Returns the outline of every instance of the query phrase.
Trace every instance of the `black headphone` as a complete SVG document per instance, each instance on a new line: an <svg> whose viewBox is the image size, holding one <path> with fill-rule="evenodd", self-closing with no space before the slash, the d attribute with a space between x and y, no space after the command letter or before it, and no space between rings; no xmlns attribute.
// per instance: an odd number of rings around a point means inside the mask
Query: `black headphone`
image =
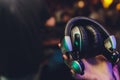
<svg viewBox="0 0 120 80"><path fill-rule="evenodd" d="M74 17L76 18L72 18L67 24L65 28L65 35L61 43L61 50L63 54L66 54L71 55L73 60L70 65L67 65L73 70L75 70L73 71L82 75L83 73L84 75L84 70L85 68L83 62L79 59L81 59L83 55L85 57L84 53L87 53L89 50L89 53L92 52L96 54L100 52L101 54L102 52L104 56L113 64L117 63L118 62L120 57L119 53L116 49L116 40L114 36L109 34L105 28L103 28L103 26L96 21L92 19L85 17Z"/></svg>

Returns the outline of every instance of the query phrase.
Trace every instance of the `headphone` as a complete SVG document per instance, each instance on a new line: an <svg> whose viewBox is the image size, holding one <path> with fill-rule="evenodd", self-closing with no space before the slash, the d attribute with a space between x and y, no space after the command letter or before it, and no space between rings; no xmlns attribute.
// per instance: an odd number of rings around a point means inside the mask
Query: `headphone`
<svg viewBox="0 0 120 80"><path fill-rule="evenodd" d="M67 66L69 67L73 70L75 71L73 72L83 75L84 73L85 67L82 61L81 62L81 58L88 56L88 55L85 54L90 53L94 53L94 55L99 54L97 53L102 53L112 64L116 64L119 60L120 56L118 51L116 49L116 40L114 36L109 34L105 28L100 24L96 21L92 19L85 17L77 17L73 18L69 21L68 22L65 28L65 32L64 36L65 35L61 43L61 50L63 54L67 54L68 58L70 54L71 57L72 55L72 61L70 65ZM89 54L90 57L93 54Z"/></svg>

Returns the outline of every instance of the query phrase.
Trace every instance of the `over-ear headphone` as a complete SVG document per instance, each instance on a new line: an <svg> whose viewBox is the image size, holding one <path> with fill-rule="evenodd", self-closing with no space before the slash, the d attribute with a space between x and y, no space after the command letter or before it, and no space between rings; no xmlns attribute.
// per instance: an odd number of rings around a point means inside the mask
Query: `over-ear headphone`
<svg viewBox="0 0 120 80"><path fill-rule="evenodd" d="M85 17L74 17L76 18L72 18L67 24L65 28L65 32L64 36L65 35L61 43L61 50L63 54L64 54L68 53L67 54L72 56L72 61L70 65L67 65L73 70L75 70L73 71L82 75L83 73L84 75L84 70L85 68L83 62L82 63L81 58L86 57L86 54L84 53L91 53L91 52L95 54L101 53L113 64L117 63L118 62L120 57L119 53L116 49L116 40L114 36L109 34L105 28L100 24L96 21L92 19ZM89 55L90 57L90 54Z"/></svg>

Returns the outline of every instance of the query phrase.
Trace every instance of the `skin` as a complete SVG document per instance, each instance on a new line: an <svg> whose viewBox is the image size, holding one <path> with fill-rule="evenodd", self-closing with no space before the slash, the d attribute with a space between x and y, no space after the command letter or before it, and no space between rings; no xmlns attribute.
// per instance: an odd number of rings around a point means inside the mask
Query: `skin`
<svg viewBox="0 0 120 80"><path fill-rule="evenodd" d="M76 74L72 69L71 71L74 76L76 79L77 80L115 80L115 78L116 76L116 80L120 80L118 73L117 66L116 64L113 68L110 62L108 61L107 60L103 55L99 55L97 56L96 56L92 58L86 59L82 59L82 61L84 64L85 68L84 75ZM72 59L71 55L69 58L64 54L63 55L64 60L66 60L68 65L71 63ZM113 73L115 76L114 78Z"/></svg>

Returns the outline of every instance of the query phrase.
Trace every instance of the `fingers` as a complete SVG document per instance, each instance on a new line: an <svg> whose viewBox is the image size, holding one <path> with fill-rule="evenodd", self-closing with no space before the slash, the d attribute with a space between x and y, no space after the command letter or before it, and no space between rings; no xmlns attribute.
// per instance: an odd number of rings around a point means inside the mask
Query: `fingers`
<svg viewBox="0 0 120 80"><path fill-rule="evenodd" d="M60 48L61 47L61 43L58 43L58 47Z"/></svg>
<svg viewBox="0 0 120 80"><path fill-rule="evenodd" d="M62 56L64 60L69 61L67 62L72 62L73 60L72 56L68 53L64 53Z"/></svg>
<svg viewBox="0 0 120 80"><path fill-rule="evenodd" d="M63 53L63 58L64 60L68 60L68 57L64 54Z"/></svg>
<svg viewBox="0 0 120 80"><path fill-rule="evenodd" d="M73 60L73 59L70 53L63 53L63 55L62 56L65 63L69 68L71 68L71 64ZM74 70L71 69L70 71L74 77L75 73ZM61 43L59 43L58 45L59 49L61 47Z"/></svg>

